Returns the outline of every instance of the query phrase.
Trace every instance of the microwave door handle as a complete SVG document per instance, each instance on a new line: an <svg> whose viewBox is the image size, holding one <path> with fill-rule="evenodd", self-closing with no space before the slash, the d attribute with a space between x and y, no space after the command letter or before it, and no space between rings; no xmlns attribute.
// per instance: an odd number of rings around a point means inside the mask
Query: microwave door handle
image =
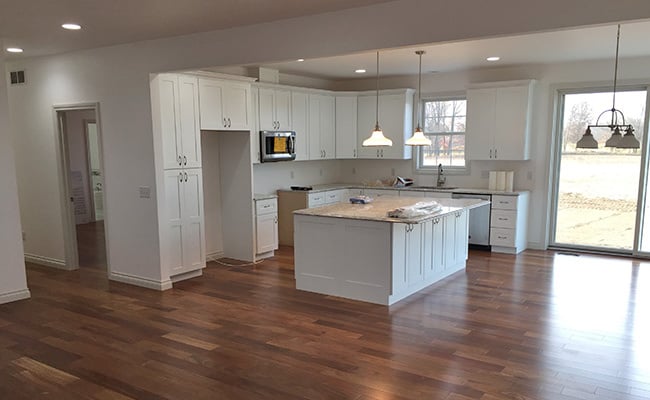
<svg viewBox="0 0 650 400"><path fill-rule="evenodd" d="M290 154L294 154L295 152L295 137L291 136L289 136L289 150Z"/></svg>

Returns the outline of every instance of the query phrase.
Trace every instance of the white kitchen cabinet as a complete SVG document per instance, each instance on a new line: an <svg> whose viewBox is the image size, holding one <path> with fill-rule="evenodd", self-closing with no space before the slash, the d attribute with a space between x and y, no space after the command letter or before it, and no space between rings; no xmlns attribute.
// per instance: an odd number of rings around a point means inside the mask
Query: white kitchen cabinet
<svg viewBox="0 0 650 400"><path fill-rule="evenodd" d="M467 91L466 159L471 160L529 160L529 145L533 81L528 81L505 82L476 85Z"/></svg>
<svg viewBox="0 0 650 400"><path fill-rule="evenodd" d="M291 111L292 123L292 128L296 133L295 151L296 155L296 161L305 160L310 160L309 147L310 140L309 121L309 95L305 92L292 91L291 95L292 99Z"/></svg>
<svg viewBox="0 0 650 400"><path fill-rule="evenodd" d="M422 250L424 277L426 280L438 278L444 276L444 251L445 247L444 222L444 217L436 217L424 223L422 228L423 252Z"/></svg>
<svg viewBox="0 0 650 400"><path fill-rule="evenodd" d="M200 126L202 130L245 131L250 130L251 124L251 83L203 78L199 78Z"/></svg>
<svg viewBox="0 0 650 400"><path fill-rule="evenodd" d="M424 197L427 198L433 198L431 199L440 198L444 198L451 199L452 197L452 192L442 192L430 191L426 191Z"/></svg>
<svg viewBox="0 0 650 400"><path fill-rule="evenodd" d="M448 215L444 219L444 233L445 237L444 248L444 266L443 270L445 271L457 265L466 261L468 253L467 242L468 244L468 224L467 211L461 210Z"/></svg>
<svg viewBox="0 0 650 400"><path fill-rule="evenodd" d="M393 272L392 281L393 293L400 293L405 291L411 286L415 286L421 283L424 279L424 265L422 258L423 251L422 232L424 224L395 224L393 228ZM427 243L428 247L431 244Z"/></svg>
<svg viewBox="0 0 650 400"><path fill-rule="evenodd" d="M278 249L278 219L277 200L274 198L270 199L256 200L256 248L257 258L266 258L274 255L274 250Z"/></svg>
<svg viewBox="0 0 650 400"><path fill-rule="evenodd" d="M527 245L526 233L527 229L528 200L529 196L529 192L521 192L516 195L492 195L490 230L490 245L493 252L516 254L526 249Z"/></svg>
<svg viewBox="0 0 650 400"><path fill-rule="evenodd" d="M205 267L205 244L202 183L202 170L198 168L181 170L165 170L164 175L164 187L165 191L164 214L166 223L162 237L165 241L161 247L166 254L162 258L166 264L165 266L171 276L177 275L197 270Z"/></svg>
<svg viewBox="0 0 650 400"><path fill-rule="evenodd" d="M162 139L162 164L164 169L201 168L201 147L199 121L198 81L196 77L172 74L159 74L151 84L157 86L152 92L152 101L157 103L153 105L156 112L154 124Z"/></svg>
<svg viewBox="0 0 650 400"><path fill-rule="evenodd" d="M259 87L259 110L258 110L260 130L268 130L272 131L285 130L291 130L291 94L290 90L275 88Z"/></svg>
<svg viewBox="0 0 650 400"><path fill-rule="evenodd" d="M403 159L412 159L412 147L405 145L405 141L413 134L413 97L414 91L410 89L400 89L380 92L379 105L379 122L385 136L393 141L393 145L389 147L363 147L362 142L372 134L376 120L376 94L361 93L358 98L357 141L358 145L357 150L358 158Z"/></svg>
<svg viewBox="0 0 650 400"><path fill-rule="evenodd" d="M251 123L250 140L251 160L253 164L259 164L261 161L259 125L259 89L253 86L251 89Z"/></svg>
<svg viewBox="0 0 650 400"><path fill-rule="evenodd" d="M309 158L313 160L318 159L333 159L335 156L335 98L329 95L315 94L309 94Z"/></svg>
<svg viewBox="0 0 650 400"><path fill-rule="evenodd" d="M336 124L335 131L335 155L337 159L352 159L357 158L357 120L358 116L357 107L357 96L347 95L348 96L337 95L335 99L335 120Z"/></svg>

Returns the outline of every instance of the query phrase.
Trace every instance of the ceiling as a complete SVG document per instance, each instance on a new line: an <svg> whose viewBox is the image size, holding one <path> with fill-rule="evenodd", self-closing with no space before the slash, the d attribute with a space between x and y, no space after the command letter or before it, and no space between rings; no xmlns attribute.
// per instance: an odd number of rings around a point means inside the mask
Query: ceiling
<svg viewBox="0 0 650 400"><path fill-rule="evenodd" d="M20 47L26 51L20 55L8 55L8 58L37 56L187 34L210 31L323 13L387 2L391 0L103 0L0 0L0 36L6 47ZM60 26L67 22L79 23L85 28L79 32L64 31Z"/></svg>
<svg viewBox="0 0 650 400"><path fill-rule="evenodd" d="M406 48L382 50L380 54L380 70L382 75L409 75L418 73L418 58L414 50L425 50L422 69L424 73L513 65L563 62L581 60L614 59L616 43L616 25L610 25L567 30L439 44L424 45ZM281 63L266 64L262 66L280 70L281 72L329 79L347 79L374 76L376 69L376 53L368 52L334 57L311 59L300 62L293 60ZM650 21L621 24L620 57L649 56L648 37L650 33ZM486 62L487 56L500 56L501 60L497 62ZM361 75L353 72L360 67L366 69L368 73Z"/></svg>

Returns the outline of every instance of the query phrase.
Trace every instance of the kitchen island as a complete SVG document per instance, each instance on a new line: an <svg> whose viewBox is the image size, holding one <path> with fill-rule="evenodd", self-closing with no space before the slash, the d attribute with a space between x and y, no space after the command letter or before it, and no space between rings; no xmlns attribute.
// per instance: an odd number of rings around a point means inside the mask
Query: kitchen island
<svg viewBox="0 0 650 400"><path fill-rule="evenodd" d="M408 219L387 218L387 210L416 204L417 199L383 196L368 204L353 204L343 203L320 207L294 211L295 275L297 289L385 305L390 305L464 268L468 253L468 210L490 202L473 199L435 199L443 208L435 213Z"/></svg>

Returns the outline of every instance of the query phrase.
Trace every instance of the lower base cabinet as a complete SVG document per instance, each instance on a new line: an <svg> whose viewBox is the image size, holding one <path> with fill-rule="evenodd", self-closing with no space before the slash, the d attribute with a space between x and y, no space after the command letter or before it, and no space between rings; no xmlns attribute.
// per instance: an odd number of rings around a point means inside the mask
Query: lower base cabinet
<svg viewBox="0 0 650 400"><path fill-rule="evenodd" d="M273 199L256 200L256 258L265 258L273 256L276 249L278 249L278 220L277 201L274 197Z"/></svg>

